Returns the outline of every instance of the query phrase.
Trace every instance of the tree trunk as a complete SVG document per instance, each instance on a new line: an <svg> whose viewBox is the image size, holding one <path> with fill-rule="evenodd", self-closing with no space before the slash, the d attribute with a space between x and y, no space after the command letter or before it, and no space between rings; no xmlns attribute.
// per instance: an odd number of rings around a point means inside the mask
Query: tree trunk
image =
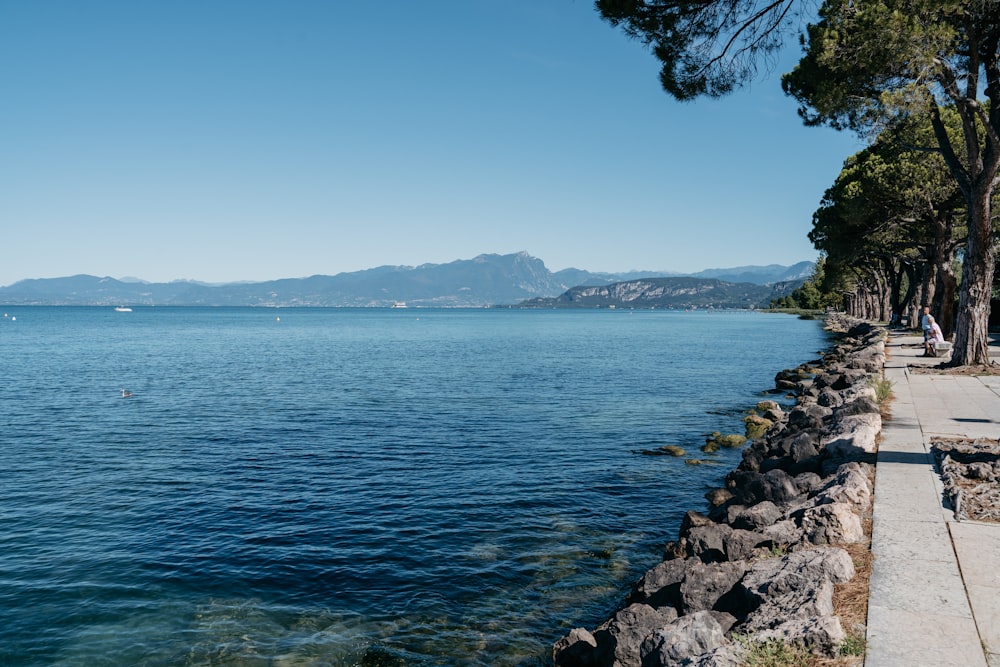
<svg viewBox="0 0 1000 667"><path fill-rule="evenodd" d="M922 314L922 308L925 306L932 306L936 290L937 276L937 271L938 267L932 257L925 267L923 274L923 279L921 285L921 292L919 300L915 305L915 315L912 321L915 327L919 327Z"/></svg>
<svg viewBox="0 0 1000 667"><path fill-rule="evenodd" d="M914 315L918 307L914 303L914 297L916 293L917 285L916 279L917 269L912 262L908 262L903 265L907 281L907 289L906 294L902 297L899 312L900 316L909 316L909 322L915 321Z"/></svg>
<svg viewBox="0 0 1000 667"><path fill-rule="evenodd" d="M992 189L989 184L978 182L968 213L968 236L963 266L956 332L952 356L947 366L955 366L989 364L988 345L988 324L990 309L990 301L995 262L992 241L991 209L990 204Z"/></svg>
<svg viewBox="0 0 1000 667"><path fill-rule="evenodd" d="M891 315L893 311L892 302L892 295L893 291L884 279L882 283L882 288L880 296L880 313L879 320L887 322L891 319Z"/></svg>
<svg viewBox="0 0 1000 667"><path fill-rule="evenodd" d="M950 338L955 330L955 299L957 282L950 259L938 269L938 286L933 306L939 314L937 320L945 337Z"/></svg>
<svg viewBox="0 0 1000 667"><path fill-rule="evenodd" d="M957 283L952 264L954 256L954 247L951 239L953 226L952 211L948 211L932 220L934 239L931 250L931 261L933 268L934 278L932 299L928 301L945 338L950 338L955 329L955 309L954 305Z"/></svg>
<svg viewBox="0 0 1000 667"><path fill-rule="evenodd" d="M883 259L884 265L888 274L888 308L890 315L887 319L891 321L892 314L897 314L900 312L903 269L903 265L901 261L898 265L898 271L893 260Z"/></svg>

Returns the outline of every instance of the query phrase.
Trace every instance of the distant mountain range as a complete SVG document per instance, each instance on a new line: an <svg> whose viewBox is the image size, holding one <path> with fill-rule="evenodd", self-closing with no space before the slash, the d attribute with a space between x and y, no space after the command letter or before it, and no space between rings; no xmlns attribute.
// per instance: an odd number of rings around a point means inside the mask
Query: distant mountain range
<svg viewBox="0 0 1000 667"><path fill-rule="evenodd" d="M536 298L522 303L520 307L551 308L639 308L644 309L661 308L680 309L703 308L753 308L766 307L773 298L783 296L802 284L802 280L784 281L770 285L762 285L746 282L735 283L709 278L677 277L664 277L618 282L603 286L582 286L574 287L555 298Z"/></svg>
<svg viewBox="0 0 1000 667"><path fill-rule="evenodd" d="M247 282L213 285L191 281L148 283L133 278L123 279L85 275L57 278L23 280L0 289L0 303L7 305L252 306L387 307L404 303L411 307L479 307L495 305L541 305L546 298L555 300L549 306L569 305L571 297L566 296L572 288L607 286L616 283L637 283L648 279L688 281L676 289L694 289L701 294L721 296L726 292L725 303L749 303L759 296L796 287L813 272L814 262L801 262L792 266L746 266L729 269L710 269L694 274L655 272L597 273L572 268L551 273L541 260L523 252L505 255L486 254L467 260L417 266L385 266L355 272L258 282ZM599 301L594 294L575 293L573 307ZM761 296L753 305L765 304L769 297ZM625 294L635 287L608 292ZM741 283L740 287L723 287L730 283ZM731 295L746 294L742 300Z"/></svg>

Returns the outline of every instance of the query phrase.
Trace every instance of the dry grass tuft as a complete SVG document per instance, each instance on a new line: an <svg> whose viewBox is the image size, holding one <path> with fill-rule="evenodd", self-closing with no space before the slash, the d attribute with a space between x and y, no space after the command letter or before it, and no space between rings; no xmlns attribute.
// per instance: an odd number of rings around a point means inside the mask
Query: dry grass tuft
<svg viewBox="0 0 1000 667"><path fill-rule="evenodd" d="M872 523L871 518L865 518L863 524L868 541L856 544L838 545L850 554L857 574L849 581L835 586L833 599L835 612L848 636L841 648L842 655L836 658L822 658L813 656L805 667L858 667L863 664L869 596L869 585L873 561L870 542Z"/></svg>
<svg viewBox="0 0 1000 667"><path fill-rule="evenodd" d="M856 574L850 581L837 585L834 592L834 606L843 626L850 632L853 628L865 625L867 620L869 591L869 584L873 560L869 543L862 543L842 546L851 556L855 566ZM870 531L871 520L866 520L868 531Z"/></svg>

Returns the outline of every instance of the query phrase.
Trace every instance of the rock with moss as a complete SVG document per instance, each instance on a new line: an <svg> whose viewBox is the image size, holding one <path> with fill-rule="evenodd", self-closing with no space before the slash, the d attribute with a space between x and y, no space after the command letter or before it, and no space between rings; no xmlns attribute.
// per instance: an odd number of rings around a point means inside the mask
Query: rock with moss
<svg viewBox="0 0 1000 667"><path fill-rule="evenodd" d="M758 415L753 414L745 417L744 420L746 432L745 433L747 439L755 440L763 437L775 422Z"/></svg>
<svg viewBox="0 0 1000 667"><path fill-rule="evenodd" d="M747 442L748 438L740 434L728 434L724 435L718 432L713 432L702 447L702 451L710 453L717 451L720 448L734 448L742 446Z"/></svg>
<svg viewBox="0 0 1000 667"><path fill-rule="evenodd" d="M771 400L762 400L757 403L756 408L759 412L773 411L780 414L781 410L781 406L775 401Z"/></svg>
<svg viewBox="0 0 1000 667"><path fill-rule="evenodd" d="M703 459L689 458L685 460L685 464L692 465L719 465L721 462L709 459Z"/></svg>
<svg viewBox="0 0 1000 667"><path fill-rule="evenodd" d="M728 434L726 435L721 435L715 438L715 440L721 447L730 448L735 448L743 446L747 441L747 437L740 434Z"/></svg>

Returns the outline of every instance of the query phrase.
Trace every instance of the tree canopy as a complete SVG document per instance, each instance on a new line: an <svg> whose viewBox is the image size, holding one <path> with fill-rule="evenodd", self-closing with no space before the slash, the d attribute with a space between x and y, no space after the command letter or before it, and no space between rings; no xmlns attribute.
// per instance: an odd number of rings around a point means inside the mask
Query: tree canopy
<svg viewBox="0 0 1000 667"><path fill-rule="evenodd" d="M994 267L992 204L1000 160L1000 3L959 0L825 0L820 10L818 23L810 25L802 43L806 53L797 67L783 78L783 88L800 102L800 114L808 124L824 123L865 133L893 126L912 118L925 117L933 128L937 149L963 196L968 230L952 365L988 364L988 319ZM945 106L955 110L962 130L957 141L949 134L943 116Z"/></svg>
<svg viewBox="0 0 1000 667"><path fill-rule="evenodd" d="M783 44L787 30L798 21L800 0L596 0L596 7L604 18L630 36L646 44L662 64L660 79L664 89L678 100L690 100L702 95L716 97L728 94L754 77L761 66L773 65L773 58Z"/></svg>
<svg viewBox="0 0 1000 667"><path fill-rule="evenodd" d="M746 83L763 67L771 66L778 50L803 19L816 20L800 38L805 53L797 67L783 78L783 89L800 102L800 116L810 125L824 124L873 137L913 118L923 118L931 127L937 150L962 195L968 229L952 365L988 363L988 320L994 269L994 240L991 207L1000 168L1000 1L975 0L824 0L815 15L812 0L596 0L595 5L605 19L647 45L662 64L660 79L665 90L678 100L723 96ZM954 108L961 132L949 135L944 117L946 108Z"/></svg>
<svg viewBox="0 0 1000 667"><path fill-rule="evenodd" d="M834 185L827 190L819 208L814 215L810 240L829 257L832 265L853 275L856 314L877 319L908 315L913 322L921 303L932 304L944 329L951 329L955 283L952 267L959 238L965 229L955 223L964 213L964 200L939 154L921 148L933 136L929 123L914 119L878 136L872 146L848 158ZM957 120L955 113L947 113L947 119ZM951 132L960 133L960 128L952 127Z"/></svg>

